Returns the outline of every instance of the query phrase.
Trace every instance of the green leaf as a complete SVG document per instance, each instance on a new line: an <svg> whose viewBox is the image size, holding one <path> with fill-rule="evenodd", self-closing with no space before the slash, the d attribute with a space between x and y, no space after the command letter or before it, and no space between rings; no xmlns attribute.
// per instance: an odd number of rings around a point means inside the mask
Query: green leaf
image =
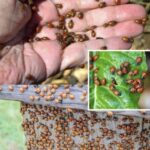
<svg viewBox="0 0 150 150"><path fill-rule="evenodd" d="M106 78L107 82L108 83L104 86L98 86L94 85L93 78L94 78L94 74L92 70L90 72L90 84L89 88L90 94L90 99L89 108L92 109L138 109L138 102L140 95L141 94L135 93L131 93L130 91L131 85L130 85L126 83L126 79L130 79L128 74L126 75L120 76L115 73L116 74L111 74L110 71L110 67L114 66L118 69L119 69L121 64L125 62L130 62L131 66L131 71L137 69L139 70L139 74L133 77L133 79L140 78L143 71L147 71L148 67L146 61L146 56L144 52L131 51L129 52L121 52L113 51L115 52L110 51L112 52L90 52L90 56L95 55L95 54L100 56L97 58L99 59L94 62L94 67L99 69L99 70L97 74L100 79ZM121 96L117 96L108 88L112 81L112 77L113 78L117 81L117 84L116 89L121 92ZM140 56L143 60L142 63L139 65L136 64L136 58Z"/></svg>

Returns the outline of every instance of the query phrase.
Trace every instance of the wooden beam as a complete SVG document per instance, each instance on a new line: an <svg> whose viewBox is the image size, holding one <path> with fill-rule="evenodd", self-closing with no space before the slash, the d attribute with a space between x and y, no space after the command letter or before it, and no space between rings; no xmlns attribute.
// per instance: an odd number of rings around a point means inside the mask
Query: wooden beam
<svg viewBox="0 0 150 150"><path fill-rule="evenodd" d="M0 87L2 87L2 89L0 92L0 98L1 100L5 100L18 101L30 104L44 105L43 106L47 105L52 106L65 108L69 108L80 109L87 110L87 99L86 97L85 101L81 101L80 98L82 96L82 92L85 91L87 91L87 87L86 85L82 87L81 88L77 86L73 86L69 87L70 91L75 97L72 101L69 97L61 101L61 103L56 103L55 99L59 96L59 94L65 90L63 86L57 87L59 88L55 90L57 91L53 94L54 100L45 100L45 98L44 97L40 97L39 94L36 93L35 90L37 87L41 89L41 91L44 87L48 87L48 85L32 85L28 86L27 90L23 93L22 93L19 91L22 86L23 85L15 85L9 86L5 85ZM39 97L39 100L30 100L29 96ZM9 90L9 87L13 87L13 91Z"/></svg>
<svg viewBox="0 0 150 150"><path fill-rule="evenodd" d="M77 109L88 110L87 97L86 97L85 101L81 101L80 98L82 96L82 92L85 91L87 91L87 85L84 86L80 88L77 86L72 86L69 88L71 92L75 97L75 98L76 99L72 100L69 98L64 99L61 103L57 103L53 100L54 101L47 101L43 98L41 96L39 100L33 100L33 101L28 98L31 96L39 96L39 94L35 93L35 90L38 86L41 90L45 87L48 87L48 85L30 85L24 93L20 93L19 90L22 86L23 85L13 85L13 91L11 91L9 90L9 86L5 85L0 87L2 87L2 89L0 92L0 98L1 100L18 101L23 102L29 104L41 105L46 106L51 106L63 108L68 108ZM146 118L150 118L150 109L149 111L143 110L129 111L131 110L125 111L117 111L117 110L112 113L118 115L133 116ZM56 98L58 97L60 93L64 91L64 87L62 86L60 86L56 91L56 92L54 95L55 99ZM109 112L104 110L99 112L100 113L105 112Z"/></svg>

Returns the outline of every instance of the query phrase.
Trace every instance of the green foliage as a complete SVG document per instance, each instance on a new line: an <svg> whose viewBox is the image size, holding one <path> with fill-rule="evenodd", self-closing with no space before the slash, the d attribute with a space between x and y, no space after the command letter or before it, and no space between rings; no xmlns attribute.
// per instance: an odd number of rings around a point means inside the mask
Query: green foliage
<svg viewBox="0 0 150 150"><path fill-rule="evenodd" d="M25 150L25 138L24 133L21 126L22 120L22 116L20 112L20 104L19 102L15 102L5 101L0 100L0 150Z"/></svg>
<svg viewBox="0 0 150 150"><path fill-rule="evenodd" d="M137 109L138 107L138 102L140 95L141 94L135 93L131 93L130 90L131 86L130 85L126 83L126 80L130 78L129 75L126 75L120 76L115 73L115 74L110 73L110 69L113 65L114 66L119 69L121 64L124 62L130 62L131 66L131 70L139 69L139 74L134 77L132 77L133 79L137 78L141 78L141 75L143 71L147 71L146 56L144 52L92 52L90 52L95 54L90 54L91 55L99 55L98 60L94 63L94 67L99 69L97 70L99 70L97 74L100 79L106 78L107 82L108 83L104 86L98 86L94 85L93 80L93 71L90 71L90 109ZM116 88L120 93L121 91L121 96L117 96L109 89L109 85L112 83L112 79L115 79L117 82ZM139 56L143 58L143 62L139 65L137 65L135 59Z"/></svg>

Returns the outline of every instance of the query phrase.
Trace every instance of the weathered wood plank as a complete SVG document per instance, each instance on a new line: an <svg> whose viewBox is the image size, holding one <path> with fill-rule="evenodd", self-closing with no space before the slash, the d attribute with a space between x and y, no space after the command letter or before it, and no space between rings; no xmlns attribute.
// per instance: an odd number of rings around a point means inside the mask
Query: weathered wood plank
<svg viewBox="0 0 150 150"><path fill-rule="evenodd" d="M2 86L3 91L0 91L0 99L3 100L18 101L23 102L29 104L34 104L46 106L51 106L63 108L70 108L77 109L88 110L87 98L87 96L85 101L81 101L80 98L84 89L85 90L87 91L87 87L86 85L81 88L75 85L70 87L70 90L73 95L75 95L75 99L73 100L69 99L71 98L64 99L61 103L57 103L54 101L47 101L43 98L41 98L38 100L31 101L29 98L29 96L33 95L37 96L39 95L35 93L35 88L37 88L38 87L34 85L30 85L27 90L23 93L20 93L19 90L22 85L13 85L14 89L15 90L11 91L9 90L7 85L3 85L5 86ZM137 111L117 111L117 110L113 112L114 114L131 116L142 117L146 118L150 118L150 111L144 111L144 113L140 111L136 110ZM56 92L54 95L54 97L58 97L61 92L64 91L64 87L62 86L60 86L56 91ZM45 88L45 85L39 85L37 86L41 88L39 89L43 89L44 86ZM100 111L99 113L103 112L107 112L105 111Z"/></svg>
<svg viewBox="0 0 150 150"><path fill-rule="evenodd" d="M39 96L39 94L35 93L35 88L37 88L37 86L33 85L28 86L28 88L24 93L20 93L19 90L22 85L13 85L14 90L12 91L9 90L7 85L5 85L1 88L4 89L0 91L0 99L5 100L19 101L22 102L30 104L45 105L43 106L47 105L51 106L60 107L67 108L65 107L72 108L82 109L86 110L87 108L87 100L83 101L80 100L80 98L82 94L83 90L87 90L87 86L84 86L80 88L77 86L72 86L69 88L71 92L75 97L74 100L72 100L68 97L60 102L62 103L57 103L53 100L46 101L43 97L39 97L41 98L38 100L33 100L33 101L29 99L29 96ZM58 97L60 93L64 91L64 87L62 86L61 86L55 91L57 92L53 94L54 98L54 99ZM46 85L38 85L38 86L42 91L43 87L44 87L48 86Z"/></svg>

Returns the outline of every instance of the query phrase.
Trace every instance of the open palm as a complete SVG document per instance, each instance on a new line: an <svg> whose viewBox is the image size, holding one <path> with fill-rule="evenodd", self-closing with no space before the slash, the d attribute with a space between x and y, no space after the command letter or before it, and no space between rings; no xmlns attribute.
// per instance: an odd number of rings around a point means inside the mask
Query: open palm
<svg viewBox="0 0 150 150"><path fill-rule="evenodd" d="M32 16L30 6L17 0L0 0L0 12L1 16L0 33L0 41L1 45L0 58L0 84L27 84L38 83L46 79L47 77L67 68L79 66L87 61L87 49L129 49L133 43L131 39L143 32L143 27L145 20L146 13L143 7L135 4L126 4L129 0L122 0L120 5L116 5L115 0L103 0L107 3L105 8L99 8L103 4L94 0L80 0L76 1L72 0L37 0L35 4L37 9ZM64 34L62 30L58 26L60 22L60 17L65 16L69 11L74 11L76 12L74 16L65 18L64 22L68 32L79 37L72 42L64 46L65 40L63 44L59 38L58 40L58 35ZM34 29L36 29L36 33L33 34ZM86 40L81 38L86 37Z"/></svg>

